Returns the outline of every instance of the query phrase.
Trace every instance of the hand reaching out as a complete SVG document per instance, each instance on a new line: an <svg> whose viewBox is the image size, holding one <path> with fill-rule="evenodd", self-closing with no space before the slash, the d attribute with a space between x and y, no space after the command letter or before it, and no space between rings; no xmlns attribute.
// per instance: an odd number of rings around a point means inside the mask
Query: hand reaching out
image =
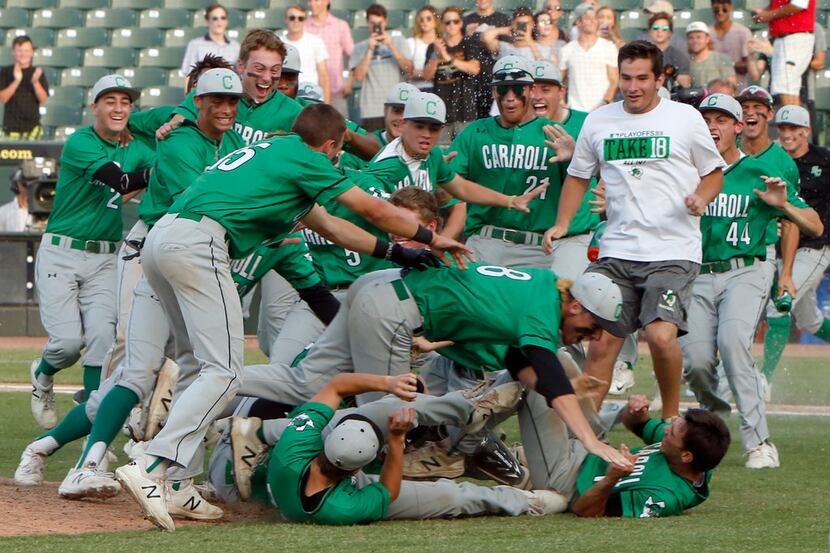
<svg viewBox="0 0 830 553"><path fill-rule="evenodd" d="M543 126L543 131L547 137L544 141L547 146L554 150L556 155L548 159L549 163L566 162L572 158L575 147L575 140L564 128L558 125L547 125Z"/></svg>

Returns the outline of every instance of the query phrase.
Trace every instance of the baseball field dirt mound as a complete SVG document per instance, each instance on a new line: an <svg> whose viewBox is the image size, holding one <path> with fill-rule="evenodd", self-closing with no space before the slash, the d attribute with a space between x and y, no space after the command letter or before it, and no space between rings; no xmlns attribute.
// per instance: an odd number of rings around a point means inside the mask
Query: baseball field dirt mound
<svg viewBox="0 0 830 553"><path fill-rule="evenodd" d="M63 499L58 496L58 482L45 482L42 486L29 487L17 485L11 478L0 478L0 530L0 537L49 534L75 534L97 532L107 532L155 528L149 521L144 520L137 505L125 493L108 500L89 500L75 501ZM217 502L223 509L226 515L219 521L201 522L176 519L177 526L205 525L276 517L275 512L261 505L247 504L228 506Z"/></svg>

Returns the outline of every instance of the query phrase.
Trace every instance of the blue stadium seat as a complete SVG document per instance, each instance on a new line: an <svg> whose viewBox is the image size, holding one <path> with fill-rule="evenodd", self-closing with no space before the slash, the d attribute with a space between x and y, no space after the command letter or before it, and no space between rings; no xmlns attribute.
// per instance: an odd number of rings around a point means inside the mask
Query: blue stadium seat
<svg viewBox="0 0 830 553"><path fill-rule="evenodd" d="M78 126L81 122L81 111L78 105L72 104L64 104L53 101L51 98L47 100L46 104L40 107L41 119L41 126L51 128L66 126Z"/></svg>
<svg viewBox="0 0 830 553"><path fill-rule="evenodd" d="M109 33L107 29L99 28L68 28L59 30L57 35L56 44L59 47L70 46L75 47L86 48L106 46L109 41Z"/></svg>
<svg viewBox="0 0 830 553"><path fill-rule="evenodd" d="M78 48L68 47L58 48L48 47L35 50L34 63L37 66L44 66L62 68L73 67L77 67L81 65L82 55L82 50Z"/></svg>
<svg viewBox="0 0 830 553"><path fill-rule="evenodd" d="M279 10L283 12L288 7L298 3L292 0L269 0L267 8ZM333 7L335 7L342 9L346 7L339 4L343 3L339 0ZM369 5L368 3L364 3L363 8Z"/></svg>
<svg viewBox="0 0 830 553"><path fill-rule="evenodd" d="M365 11L366 9L372 2L368 2L365 0L339 0L334 7L341 9L351 10L355 11L360 10ZM273 7L273 0L272 5Z"/></svg>
<svg viewBox="0 0 830 553"><path fill-rule="evenodd" d="M113 31L111 42L112 46L138 48L161 47L164 43L164 33L160 29L135 27L133 28L122 28Z"/></svg>
<svg viewBox="0 0 830 553"><path fill-rule="evenodd" d="M43 8L57 7L58 4L58 0L6 0L6 7L18 7L30 10L42 9Z"/></svg>
<svg viewBox="0 0 830 553"><path fill-rule="evenodd" d="M53 139L59 141L64 142L73 134L77 131L80 126L61 126L55 128L53 135Z"/></svg>
<svg viewBox="0 0 830 553"><path fill-rule="evenodd" d="M190 11L185 9L164 8L160 9L152 9L141 11L139 18L139 27L148 27L162 29L178 28L190 26L192 22Z"/></svg>
<svg viewBox="0 0 830 553"><path fill-rule="evenodd" d="M103 67L92 67L82 66L63 69L61 73L60 80L62 86L78 86L87 88L92 87L97 80L110 73L110 69Z"/></svg>
<svg viewBox="0 0 830 553"><path fill-rule="evenodd" d="M81 116L81 126L90 126L94 124L95 120L94 114L92 111L91 107L88 105L83 108Z"/></svg>
<svg viewBox="0 0 830 553"><path fill-rule="evenodd" d="M72 27L81 27L84 23L84 12L80 10L71 8L43 8L33 12L32 17L32 26L58 29Z"/></svg>
<svg viewBox="0 0 830 553"><path fill-rule="evenodd" d="M74 105L78 108L81 108L86 102L87 95L86 88L78 86L58 86L50 90L49 99L52 102L61 104Z"/></svg>
<svg viewBox="0 0 830 553"><path fill-rule="evenodd" d="M29 27L31 19L29 10L17 7L11 7L7 8L0 8L0 28L8 29L11 28L22 28Z"/></svg>
<svg viewBox="0 0 830 553"><path fill-rule="evenodd" d="M618 21L618 26L620 30L631 29L642 30L647 28L648 20L648 14L633 10L631 11L626 11L619 14Z"/></svg>
<svg viewBox="0 0 830 553"><path fill-rule="evenodd" d="M42 67L44 75L46 78L50 86L57 86L61 84L61 69L53 67Z"/></svg>
<svg viewBox="0 0 830 553"><path fill-rule="evenodd" d="M184 92L182 88L178 87L152 87L143 89L138 103L143 110L152 107L178 105L184 98Z"/></svg>
<svg viewBox="0 0 830 553"><path fill-rule="evenodd" d="M35 48L53 46L55 42L55 33L53 29L33 28L28 29L22 28L15 28L6 31L5 40L5 44L10 47L12 42L17 36L25 35L30 37L34 44Z"/></svg>
<svg viewBox="0 0 830 553"><path fill-rule="evenodd" d="M166 47L164 48L152 48L142 49L139 53L139 60L138 65L141 67L159 67L171 69L180 67L183 59L185 47Z"/></svg>
<svg viewBox="0 0 830 553"><path fill-rule="evenodd" d="M11 48L4 47L0 49L0 66L6 66L11 65L15 63Z"/></svg>
<svg viewBox="0 0 830 553"><path fill-rule="evenodd" d="M112 0L112 8L127 8L135 10L140 10L156 8L161 8L163 5L163 0Z"/></svg>
<svg viewBox="0 0 830 553"><path fill-rule="evenodd" d="M171 47L179 47L186 46L191 39L203 36L207 31L205 27L198 27L194 28L185 28L169 29L164 31L164 46Z"/></svg>
<svg viewBox="0 0 830 553"><path fill-rule="evenodd" d="M156 87L167 86L168 82L168 70L156 67L136 67L134 68L126 68L117 72L128 78L133 86L137 88Z"/></svg>
<svg viewBox="0 0 830 553"><path fill-rule="evenodd" d="M338 9L329 10L332 16L345 20L351 27L353 20L353 16L354 12L350 10Z"/></svg>
<svg viewBox="0 0 830 553"><path fill-rule="evenodd" d="M85 50L84 59L84 66L90 66L107 67L114 70L135 65L136 61L136 51L134 48L122 47L102 47L100 48L93 48Z"/></svg>
<svg viewBox="0 0 830 553"><path fill-rule="evenodd" d="M104 8L108 8L110 4L109 0L58 0L59 7L83 9L84 10Z"/></svg>
<svg viewBox="0 0 830 553"><path fill-rule="evenodd" d="M132 9L126 8L112 8L108 9L98 9L88 11L86 17L86 26L91 27L97 27L109 29L117 29L137 26L138 18L138 13Z"/></svg>

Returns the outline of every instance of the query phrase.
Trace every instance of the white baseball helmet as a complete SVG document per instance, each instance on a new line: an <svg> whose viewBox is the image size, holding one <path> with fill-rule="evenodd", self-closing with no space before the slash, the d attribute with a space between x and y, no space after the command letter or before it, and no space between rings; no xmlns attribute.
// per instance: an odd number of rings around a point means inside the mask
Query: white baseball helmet
<svg viewBox="0 0 830 553"><path fill-rule="evenodd" d="M283 43L286 49L286 55L283 61L282 68L282 72L289 73L301 73L301 62L299 52L295 47L287 43Z"/></svg>
<svg viewBox="0 0 830 553"><path fill-rule="evenodd" d="M324 444L324 452L327 459L338 468L345 470L357 470L370 462L377 456L380 446L379 438L372 424L365 420L350 418L346 418L339 423L326 438Z"/></svg>

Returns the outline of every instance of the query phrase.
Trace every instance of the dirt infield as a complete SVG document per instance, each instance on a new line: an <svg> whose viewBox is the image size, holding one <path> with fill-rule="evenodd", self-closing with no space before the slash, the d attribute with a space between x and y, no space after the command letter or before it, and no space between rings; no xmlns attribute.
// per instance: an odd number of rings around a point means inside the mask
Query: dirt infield
<svg viewBox="0 0 830 553"><path fill-rule="evenodd" d="M0 537L52 534L72 534L147 529L154 528L151 522L144 520L135 502L125 493L108 500L91 500L73 501L60 498L57 492L59 484L51 482L32 487L18 486L11 478L0 478L0 519L3 523L0 527ZM274 511L268 511L263 505L241 504L230 507L217 503L226 513L220 521L201 522L176 519L177 526L186 526L234 522L242 520L263 519L275 516ZM33 521L42 521L38 525Z"/></svg>

